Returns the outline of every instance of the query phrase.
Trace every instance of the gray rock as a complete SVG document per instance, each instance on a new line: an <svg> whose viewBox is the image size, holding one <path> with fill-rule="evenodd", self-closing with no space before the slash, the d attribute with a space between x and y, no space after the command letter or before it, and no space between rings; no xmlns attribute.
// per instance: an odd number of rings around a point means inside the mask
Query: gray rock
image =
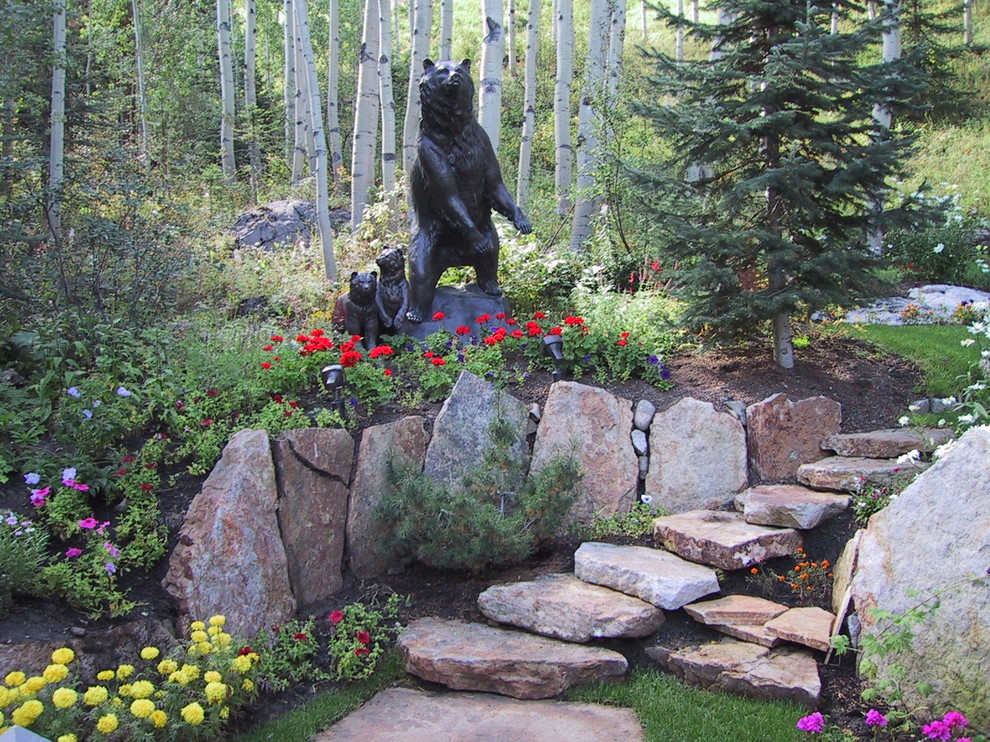
<svg viewBox="0 0 990 742"><path fill-rule="evenodd" d="M638 467L639 479L645 480L649 469L649 457L646 455L639 455L638 458Z"/></svg>
<svg viewBox="0 0 990 742"><path fill-rule="evenodd" d="M742 512L745 520L753 524L791 528L806 530L813 528L848 508L851 497L821 492L795 485L761 485L746 490L735 499L735 507Z"/></svg>
<svg viewBox="0 0 990 742"><path fill-rule="evenodd" d="M656 413L656 408L653 403L645 399L641 399L635 404L633 419L633 427L637 430L648 432Z"/></svg>
<svg viewBox="0 0 990 742"><path fill-rule="evenodd" d="M581 703L549 701L523 701L486 694L458 693L434 693L406 688L390 688L381 692L365 704L314 738L314 742L393 742L400 739L404 742L449 742L525 740L531 742L643 742L644 736L634 710Z"/></svg>
<svg viewBox="0 0 990 742"><path fill-rule="evenodd" d="M631 434L631 440L635 453L639 456L644 456L648 455L649 449L647 436L642 430L634 429Z"/></svg>
<svg viewBox="0 0 990 742"><path fill-rule="evenodd" d="M830 436L821 442L822 449L834 451L837 455L847 457L888 458L896 458L913 450L928 453L954 437L953 431L943 428L916 430L908 428L893 428L861 433L841 434Z"/></svg>
<svg viewBox="0 0 990 742"><path fill-rule="evenodd" d="M262 205L240 215L231 230L237 247L271 250L281 247L291 247L297 243L304 247L309 246L311 239L311 229L316 220L316 207L313 202L294 200L279 200Z"/></svg>
<svg viewBox="0 0 990 742"><path fill-rule="evenodd" d="M797 607L790 609L778 616L765 623L765 628L767 632L784 640L804 645L824 652L829 650L831 637L835 615L818 607Z"/></svg>
<svg viewBox="0 0 990 742"><path fill-rule="evenodd" d="M443 329L454 335L458 326L468 326L478 335L477 317L487 314L492 318L490 322L485 324L484 334L488 334L488 328L495 325L505 327L505 322L493 319L497 314L511 315L508 301L504 294L496 297L484 293L474 282L465 286L438 286L433 302L431 312L422 323L406 322L403 332L416 339L422 340ZM437 313L444 315L441 319L433 320ZM507 326L508 330L515 329Z"/></svg>
<svg viewBox="0 0 990 742"><path fill-rule="evenodd" d="M894 459L874 459L858 457L841 457L837 456L802 465L798 468L797 475L799 482L813 488L850 492L857 492L870 485L881 486L891 485L899 476L908 476L926 468L928 464L921 462L901 463Z"/></svg>
<svg viewBox="0 0 990 742"><path fill-rule="evenodd" d="M592 639L615 638L638 638L654 633L664 622L663 612L652 604L601 586L589 584L570 574L551 574L529 581L493 586L482 592L478 599L478 607L485 616L500 623L516 626L535 633L567 641L583 643Z"/></svg>
<svg viewBox="0 0 990 742"><path fill-rule="evenodd" d="M579 645L464 621L425 618L413 621L399 637L397 647L406 671L423 679L445 685L456 690L473 690L491 692L523 699L553 698L574 685L624 676L628 664L622 655L607 649Z"/></svg>
<svg viewBox="0 0 990 742"><path fill-rule="evenodd" d="M376 509L387 486L387 464L391 456L394 465L410 467L419 473L422 469L429 438L425 430L423 416L407 416L395 422L369 427L363 431L357 458L357 465L350 491L346 530L347 543L346 548L350 568L358 578L365 579L381 575L402 556L388 540L388 530L383 521L376 517Z"/></svg>
<svg viewBox="0 0 990 742"><path fill-rule="evenodd" d="M296 604L290 587L286 554L280 537L277 516L277 489L269 439L264 431L242 430L233 437L224 450L221 459L190 505L162 585L177 601L180 613L202 621L215 614L226 615L231 632L249 636L268 630L271 625L283 623L295 614Z"/></svg>
<svg viewBox="0 0 990 742"><path fill-rule="evenodd" d="M956 397L947 397L945 398L931 398L930 402L931 412L934 414L940 414L952 410L957 403Z"/></svg>
<svg viewBox="0 0 990 742"><path fill-rule="evenodd" d="M720 598L685 605L685 612L697 621L709 626L743 624L741 625L763 624L787 611L789 607L762 598L745 595L731 595Z"/></svg>
<svg viewBox="0 0 990 742"><path fill-rule="evenodd" d="M581 580L613 589L639 598L667 610L675 610L702 597L719 591L719 584L714 570L688 562L668 552L639 546L620 546L602 543L588 542L581 545L575 554L575 574Z"/></svg>
<svg viewBox="0 0 990 742"><path fill-rule="evenodd" d="M638 475L638 462L631 443L632 417L631 403L602 389L565 381L552 384L544 407L543 416L535 441L530 475L538 473L556 455L573 455L578 459L582 473L580 491L568 516L568 523L590 524L595 517L605 517L620 512L627 512L635 501Z"/></svg>
<svg viewBox="0 0 990 742"><path fill-rule="evenodd" d="M802 536L793 529L773 528L747 523L741 514L721 511L700 510L658 518L654 522L654 538L666 548L685 559L729 570L746 568L766 560L795 553L802 543Z"/></svg>
<svg viewBox="0 0 990 742"><path fill-rule="evenodd" d="M654 504L674 513L709 507L719 507L731 501L734 495L747 485L746 437L742 425L731 415L715 411L711 403L685 398L669 409L657 414L652 424L650 437L652 452L645 492L651 496Z"/></svg>
<svg viewBox="0 0 990 742"><path fill-rule="evenodd" d="M744 402L737 400L726 400L724 404L726 408L740 423L745 428L748 422L747 415L747 406Z"/></svg>
<svg viewBox="0 0 990 742"><path fill-rule="evenodd" d="M312 428L287 431L273 443L274 460L280 496L278 519L288 564L289 579L297 604L306 605L324 600L338 591L343 583L341 571L347 513L348 487L355 442L345 430Z"/></svg>
<svg viewBox="0 0 990 742"><path fill-rule="evenodd" d="M911 651L893 651L876 663L883 674L893 663L903 667L905 675L899 686L905 690L907 704L926 703L935 717L950 709L962 711L976 729L990 726L990 678L988 660L990 656L990 605L987 574L990 563L990 513L987 496L990 491L990 428L985 426L969 429L947 453L903 491L891 504L871 518L860 542L858 564L852 582L853 599L865 634L875 636L889 624L872 613L873 607L900 615L937 596L939 608L910 628L915 637ZM918 682L932 683L934 693L919 699L915 687Z"/></svg>
<svg viewBox="0 0 990 742"><path fill-rule="evenodd" d="M482 463L485 452L492 447L489 430L492 423L500 417L516 433L516 441L509 453L516 464L520 480L525 474L528 463L528 449L525 438L529 413L528 406L503 390L496 390L491 384L464 370L460 375L450 395L443 405L434 422L432 438L427 449L424 468L426 474L453 487L460 487L464 476L476 470Z"/></svg>
<svg viewBox="0 0 990 742"><path fill-rule="evenodd" d="M837 615L841 613L840 608L846 593L850 585L858 563L859 545L865 529L858 529L844 546L832 570L833 574L832 603L833 610Z"/></svg>
<svg viewBox="0 0 990 742"><path fill-rule="evenodd" d="M931 401L927 398L923 398L910 403L908 409L912 412L919 414L928 414L931 410Z"/></svg>
<svg viewBox="0 0 990 742"><path fill-rule="evenodd" d="M839 432L841 421L841 406L835 401L819 396L791 402L785 394L775 394L747 408L747 436L750 465L755 476L763 481L774 482L794 477L800 465L818 460L822 456L820 446L822 440Z"/></svg>

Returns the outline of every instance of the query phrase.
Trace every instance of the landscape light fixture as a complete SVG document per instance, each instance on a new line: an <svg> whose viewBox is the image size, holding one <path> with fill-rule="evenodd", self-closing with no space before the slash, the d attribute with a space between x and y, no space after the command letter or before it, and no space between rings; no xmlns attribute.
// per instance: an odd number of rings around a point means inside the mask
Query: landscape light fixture
<svg viewBox="0 0 990 742"><path fill-rule="evenodd" d="M563 354L562 349L563 343L563 339L560 335L552 334L548 334L543 337L543 352L552 359L555 367L552 376L554 382L563 380L563 371L561 366L563 361Z"/></svg>
<svg viewBox="0 0 990 742"><path fill-rule="evenodd" d="M344 404L342 398L342 391L346 383L346 378L343 366L339 364L333 364L323 368L320 373L321 379L326 389L331 392L333 399L332 405L335 410L340 416L342 421L345 417Z"/></svg>

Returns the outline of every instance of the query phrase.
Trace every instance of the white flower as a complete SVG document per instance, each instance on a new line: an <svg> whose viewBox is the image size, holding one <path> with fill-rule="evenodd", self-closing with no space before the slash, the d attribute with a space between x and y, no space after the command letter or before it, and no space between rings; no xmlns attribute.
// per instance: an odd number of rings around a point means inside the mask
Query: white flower
<svg viewBox="0 0 990 742"><path fill-rule="evenodd" d="M976 419L975 415L971 414L965 414L958 417L958 422L966 424L972 424Z"/></svg>
<svg viewBox="0 0 990 742"><path fill-rule="evenodd" d="M943 252L945 248L945 244L940 242L933 248L933 252L937 254L939 254Z"/></svg>
<svg viewBox="0 0 990 742"><path fill-rule="evenodd" d="M937 426L938 427L945 427L947 423L946 419L943 418L938 421Z"/></svg>
<svg viewBox="0 0 990 742"><path fill-rule="evenodd" d="M646 505L651 505L653 500L652 496L645 494L640 497L642 503Z"/></svg>
<svg viewBox="0 0 990 742"><path fill-rule="evenodd" d="M960 341L960 345L964 347L967 347L972 345L976 342L974 338L970 338Z"/></svg>
<svg viewBox="0 0 990 742"><path fill-rule="evenodd" d="M907 426L910 421L910 420L909 416L903 416L898 419L898 424L901 426Z"/></svg>
<svg viewBox="0 0 990 742"><path fill-rule="evenodd" d="M956 404L958 402L954 396L950 396L941 399L942 404L946 406L951 406Z"/></svg>
<svg viewBox="0 0 990 742"><path fill-rule="evenodd" d="M916 404L910 404L908 408L910 412L914 413L918 413L921 409L920 405Z"/></svg>
<svg viewBox="0 0 990 742"><path fill-rule="evenodd" d="M897 458L897 464L912 464L920 458L920 453L918 449L914 449Z"/></svg>
<svg viewBox="0 0 990 742"><path fill-rule="evenodd" d="M949 452L956 442L955 439L953 439L943 444L938 447L933 451L932 456L933 460L941 459L945 454Z"/></svg>

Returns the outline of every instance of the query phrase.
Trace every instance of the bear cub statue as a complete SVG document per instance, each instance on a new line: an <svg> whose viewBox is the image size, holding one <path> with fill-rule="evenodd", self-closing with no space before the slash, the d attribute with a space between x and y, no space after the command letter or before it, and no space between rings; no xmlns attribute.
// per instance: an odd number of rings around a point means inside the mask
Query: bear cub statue
<svg viewBox="0 0 990 742"><path fill-rule="evenodd" d="M402 249L387 247L375 260L381 272L377 287L376 300L382 330L394 334L401 334L409 306L409 286L405 273L405 259Z"/></svg>
<svg viewBox="0 0 990 742"><path fill-rule="evenodd" d="M470 73L470 60L434 62L427 58L419 84L421 103L420 136L416 160L410 172L410 187L413 210L409 256L411 303L406 316L410 322L419 323L430 316L438 280L448 267L469 266L475 269L479 288L489 295L498 296L502 293L497 281L499 239L490 215L493 209L509 219L522 234L529 234L533 227L515 202L503 182L500 168L488 136L475 119L473 111L475 88Z"/></svg>
<svg viewBox="0 0 990 742"><path fill-rule="evenodd" d="M364 347L369 350L377 347L380 327L378 307L376 301L378 285L376 272L360 273L355 271L351 274L349 286L350 290L337 300L333 314L333 324L338 328L344 329L349 335L362 335Z"/></svg>

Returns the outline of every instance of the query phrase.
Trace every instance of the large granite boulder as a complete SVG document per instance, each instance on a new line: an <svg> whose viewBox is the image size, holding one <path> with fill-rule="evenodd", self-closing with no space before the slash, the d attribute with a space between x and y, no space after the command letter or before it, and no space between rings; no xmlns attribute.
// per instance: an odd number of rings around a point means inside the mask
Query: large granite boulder
<svg viewBox="0 0 990 742"><path fill-rule="evenodd" d="M351 569L358 578L367 579L383 573L402 556L388 541L388 530L376 516L376 509L387 486L387 466L390 459L394 465L410 467L418 472L422 469L429 437L424 426L425 419L420 416L408 416L394 422L368 427L363 431L357 458L357 465L350 491L346 531L348 561Z"/></svg>
<svg viewBox="0 0 990 742"><path fill-rule="evenodd" d="M577 458L582 472L579 495L568 516L569 521L588 525L597 516L607 517L618 512L627 512L635 501L638 476L638 460L631 441L633 415L631 402L613 395L602 389L563 380L552 385L545 405L535 441L530 474L537 474L555 455L571 455Z"/></svg>
<svg viewBox="0 0 990 742"><path fill-rule="evenodd" d="M978 729L990 725L990 587L990 427L984 426L968 430L941 459L916 479L889 506L872 517L860 540L856 571L851 584L853 600L865 634L876 635L888 628L890 621L879 618L872 609L903 615L923 603L927 608L938 599L938 609L910 628L915 637L911 651L894 651L881 658L873 658L882 674L895 664L904 668L903 687L909 706L923 701L936 716L951 708L963 712ZM920 699L914 687L923 681L935 687L932 697Z"/></svg>
<svg viewBox="0 0 990 742"><path fill-rule="evenodd" d="M163 587L177 600L179 611L195 620L221 614L226 616L231 631L246 636L266 631L274 624L283 623L295 614L296 604L289 582L287 557L280 535L277 517L278 495L269 439L264 430L242 430L233 437L224 450L221 459L191 503L176 546L171 556Z"/></svg>
<svg viewBox="0 0 990 742"><path fill-rule="evenodd" d="M309 428L287 431L273 442L273 452L280 497L278 519L288 562L289 578L297 604L306 605L324 600L338 591L344 582L341 573L348 497L348 484L354 452L354 441L345 430Z"/></svg>
<svg viewBox="0 0 990 742"><path fill-rule="evenodd" d="M653 504L673 513L705 508L718 508L731 501L734 495L747 486L748 481L746 435L741 423L732 415L716 411L713 404L686 397L667 410L655 415L650 430L650 448L652 452L646 479L646 493L653 498Z"/></svg>
<svg viewBox="0 0 990 742"><path fill-rule="evenodd" d="M779 393L747 407L747 434L750 464L754 476L764 481L781 481L796 476L799 465L822 459L821 440L839 432L841 421L841 406L835 401L819 396L792 402L785 394Z"/></svg>

